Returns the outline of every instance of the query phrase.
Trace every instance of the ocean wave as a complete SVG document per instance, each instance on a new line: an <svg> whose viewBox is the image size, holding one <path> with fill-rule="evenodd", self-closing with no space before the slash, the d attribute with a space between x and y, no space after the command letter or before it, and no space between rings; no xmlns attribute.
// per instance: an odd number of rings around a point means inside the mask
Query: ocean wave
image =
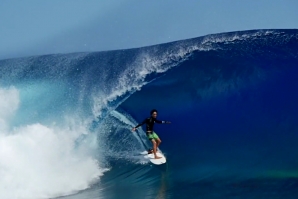
<svg viewBox="0 0 298 199"><path fill-rule="evenodd" d="M131 187L126 187L128 181L133 182L138 189L136 195L146 192L149 198L156 194L157 184L161 182L160 190L165 190L165 182L171 181L170 191L166 192L174 198L181 193L172 190L180 183L186 186L191 182L200 183L205 180L216 182L223 178L235 181L235 177L246 180L248 176L258 176L258 172L266 171L268 165L277 163L270 157L263 161L265 154L277 154L277 150L267 151L272 149L270 144L262 146L260 141L268 139L266 132L277 130L275 140L270 141L283 140L295 151L297 150L287 137L295 138L295 112L298 106L293 102L298 99L295 91L298 87L295 78L298 53L297 48L298 30L254 30L219 34L141 48L115 51L48 55L6 60L0 60L0 110L1 148L0 165L1 169L0 196L14 198L46 198L72 194L84 189L97 190L110 197L119 187L114 179L129 191ZM160 110L160 117L173 121L171 125L157 127L165 141L162 146L169 159L173 175L168 179L163 172L161 179L140 155L150 144L143 131L132 133L131 128L143 119L153 107ZM278 133L285 130L289 133L284 137ZM249 133L257 132L259 139ZM181 165L180 158L189 163ZM251 152L263 151L254 156ZM80 192L77 196L84 197L84 192ZM284 162L290 163L290 158L285 158ZM281 166L272 170L285 169ZM280 154L287 154L285 148ZM262 165L253 167L252 163ZM252 169L242 165L250 165ZM203 155L200 151L207 151ZM114 198L121 197L116 194Z"/></svg>

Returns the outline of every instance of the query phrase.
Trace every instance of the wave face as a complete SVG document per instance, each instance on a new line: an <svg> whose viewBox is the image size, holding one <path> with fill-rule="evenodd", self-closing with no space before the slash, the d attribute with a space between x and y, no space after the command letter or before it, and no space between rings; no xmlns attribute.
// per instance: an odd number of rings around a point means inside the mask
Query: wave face
<svg viewBox="0 0 298 199"><path fill-rule="evenodd" d="M297 114L298 110L298 30L255 30L249 31L218 34L170 43L135 49L104 52L49 55L0 61L0 191L0 198L50 198L57 197L78 199L87 198L232 198L293 198L297 195L298 177L298 118ZM136 133L131 133L130 129L145 118L153 108L158 109L160 119L172 121L171 125L156 125L155 130L163 141L161 148L168 160L167 165L156 167L151 165L139 154L151 146L142 129Z"/></svg>

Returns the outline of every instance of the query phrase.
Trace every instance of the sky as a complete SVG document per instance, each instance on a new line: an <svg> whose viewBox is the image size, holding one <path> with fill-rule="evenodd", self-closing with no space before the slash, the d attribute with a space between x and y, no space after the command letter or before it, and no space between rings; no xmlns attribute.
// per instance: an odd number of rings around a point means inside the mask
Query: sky
<svg viewBox="0 0 298 199"><path fill-rule="evenodd" d="M202 36L208 34L255 29L298 29L298 0L258 0L253 1L245 0L77 0L73 1L69 0L28 0L24 1L14 0L0 0L0 59L23 57L37 55L60 53L85 52L125 49L146 46Z"/></svg>

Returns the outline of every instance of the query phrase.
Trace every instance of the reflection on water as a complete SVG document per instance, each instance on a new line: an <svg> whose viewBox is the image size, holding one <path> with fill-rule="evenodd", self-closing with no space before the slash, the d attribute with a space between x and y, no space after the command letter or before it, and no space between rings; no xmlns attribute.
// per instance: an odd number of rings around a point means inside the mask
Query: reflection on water
<svg viewBox="0 0 298 199"><path fill-rule="evenodd" d="M164 199L169 198L169 195L166 195L170 193L167 193L168 189L167 169L167 165L168 163L160 165L157 167L161 170L160 181L160 186L157 194L156 199Z"/></svg>

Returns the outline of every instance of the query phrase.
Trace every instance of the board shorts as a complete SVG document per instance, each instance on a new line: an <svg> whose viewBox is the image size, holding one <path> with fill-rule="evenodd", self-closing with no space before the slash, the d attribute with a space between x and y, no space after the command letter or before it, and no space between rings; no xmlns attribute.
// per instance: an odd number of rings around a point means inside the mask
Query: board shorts
<svg viewBox="0 0 298 199"><path fill-rule="evenodd" d="M149 132L146 133L149 140L155 139L159 139L158 135L153 131L154 132L148 133Z"/></svg>

